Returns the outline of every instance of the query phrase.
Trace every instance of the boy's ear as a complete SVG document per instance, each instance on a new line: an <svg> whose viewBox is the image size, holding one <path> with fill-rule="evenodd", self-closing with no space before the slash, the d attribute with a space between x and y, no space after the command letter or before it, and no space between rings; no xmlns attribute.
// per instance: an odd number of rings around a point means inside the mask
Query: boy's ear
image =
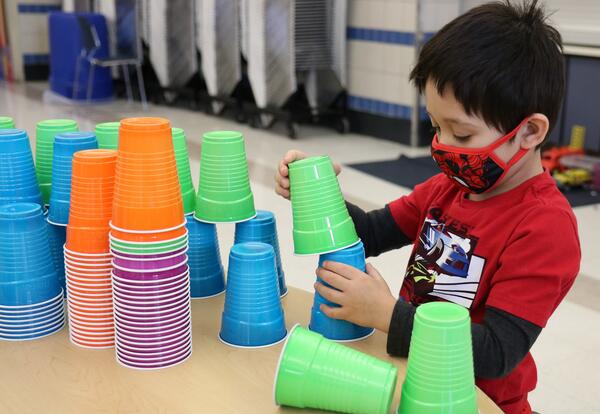
<svg viewBox="0 0 600 414"><path fill-rule="evenodd" d="M543 114L539 113L535 113L530 116L528 122L518 131L517 136L520 141L521 148L528 149L534 148L543 142L549 129L549 119Z"/></svg>

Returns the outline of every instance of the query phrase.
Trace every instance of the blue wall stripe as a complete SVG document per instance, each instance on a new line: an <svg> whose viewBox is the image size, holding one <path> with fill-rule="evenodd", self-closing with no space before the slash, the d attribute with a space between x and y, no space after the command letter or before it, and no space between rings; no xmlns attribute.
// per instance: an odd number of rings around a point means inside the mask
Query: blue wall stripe
<svg viewBox="0 0 600 414"><path fill-rule="evenodd" d="M23 54L23 62L25 65L44 64L49 64L49 55L47 54Z"/></svg>
<svg viewBox="0 0 600 414"><path fill-rule="evenodd" d="M357 40L404 45L415 45L415 34L412 32L395 31L355 27L347 27L347 39L352 40ZM435 33L429 32L425 34L425 41L429 41Z"/></svg>
<svg viewBox="0 0 600 414"><path fill-rule="evenodd" d="M357 111L370 113L393 118L411 120L412 107L408 105L403 105L370 98L367 98L354 95L349 95L347 101L349 108ZM420 120L427 120L428 116L424 107L420 107Z"/></svg>
<svg viewBox="0 0 600 414"><path fill-rule="evenodd" d="M18 4L18 13L48 13L56 11L62 11L62 5L52 4Z"/></svg>

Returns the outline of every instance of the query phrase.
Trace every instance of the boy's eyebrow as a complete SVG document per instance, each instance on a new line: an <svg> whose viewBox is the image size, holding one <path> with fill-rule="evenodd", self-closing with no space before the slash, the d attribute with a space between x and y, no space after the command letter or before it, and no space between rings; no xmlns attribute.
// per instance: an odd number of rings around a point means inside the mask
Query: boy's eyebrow
<svg viewBox="0 0 600 414"><path fill-rule="evenodd" d="M458 124L460 124L466 126L475 127L475 125L468 122L465 122L456 118L442 118L443 121L447 123ZM427 113L432 119L434 118L428 110Z"/></svg>

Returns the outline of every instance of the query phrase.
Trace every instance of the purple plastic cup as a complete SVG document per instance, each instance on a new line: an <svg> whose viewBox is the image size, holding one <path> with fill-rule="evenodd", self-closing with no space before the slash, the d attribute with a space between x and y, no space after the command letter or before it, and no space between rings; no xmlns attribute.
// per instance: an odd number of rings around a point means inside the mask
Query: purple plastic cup
<svg viewBox="0 0 600 414"><path fill-rule="evenodd" d="M192 351L190 346L190 349L180 357L158 363L145 364L141 363L134 362L130 360L120 357L122 356L117 355L118 362L127 367L136 369L141 370L153 370L165 368L174 366L184 362L191 356Z"/></svg>
<svg viewBox="0 0 600 414"><path fill-rule="evenodd" d="M183 343L173 346L166 348L157 348L156 350L152 350L144 352L140 352L133 350L127 348L120 345L117 348L117 352L127 358L142 359L164 359L172 355L189 348L192 343L191 337Z"/></svg>
<svg viewBox="0 0 600 414"><path fill-rule="evenodd" d="M184 312L178 315L177 315L172 318L155 321L133 321L121 318L117 315L115 315L115 323L119 324L119 326L129 327L132 329L148 330L157 329L167 329L186 320L190 318L189 312Z"/></svg>
<svg viewBox="0 0 600 414"><path fill-rule="evenodd" d="M119 308L131 311L136 311L138 310L143 312L148 311L156 311L170 308L178 304L190 299L189 288L183 289L174 296L167 298L163 301L146 302L126 301L114 295L114 301L118 304Z"/></svg>
<svg viewBox="0 0 600 414"><path fill-rule="evenodd" d="M177 256L186 253L189 247L184 247L179 249L172 252L168 252L164 253L148 255L142 255L131 253L125 253L113 248L111 249L111 253L116 256L127 259L127 258L141 260L152 260L161 259L173 256Z"/></svg>
<svg viewBox="0 0 600 414"><path fill-rule="evenodd" d="M147 350L150 352L154 352L159 349L177 346L184 342L188 337L192 337L191 328L186 334L180 337L173 338L162 341L158 341L151 343L144 343L136 341L132 341L118 336L118 332L115 332L115 339L120 347L121 345L133 348L143 350Z"/></svg>
<svg viewBox="0 0 600 414"><path fill-rule="evenodd" d="M162 362L166 360L170 360L181 355L190 350L191 346L191 341L183 344L179 347L169 351L165 351L152 354L147 353L145 354L138 354L130 352L127 352L121 349L117 348L117 354L121 357L129 361L138 361L141 363L151 363Z"/></svg>
<svg viewBox="0 0 600 414"><path fill-rule="evenodd" d="M189 300L183 300L181 303L167 308L155 310L155 309L150 310L146 309L146 310L139 311L123 308L116 302L113 304L115 312L118 312L121 316L130 317L160 318L164 318L174 314L180 311L185 308L190 306Z"/></svg>
<svg viewBox="0 0 600 414"><path fill-rule="evenodd" d="M158 281L180 275L185 272L189 270L188 264L183 264L177 267L166 270L158 270L151 272L139 272L113 267L113 274L117 276L122 279L134 281Z"/></svg>
<svg viewBox="0 0 600 414"><path fill-rule="evenodd" d="M143 291L145 292L131 292L126 288L124 289L119 286L113 285L113 293L125 302L155 302L164 301L171 297L176 295L179 291L189 287L190 283L189 279L180 279L179 283L165 288L159 287L158 289Z"/></svg>
<svg viewBox="0 0 600 414"><path fill-rule="evenodd" d="M115 318L117 318L124 323L134 325L140 324L144 325L151 324L163 324L173 320L178 319L190 313L191 309L188 307L183 307L182 309L167 316L153 317L135 317L127 316L122 314L117 310L114 311Z"/></svg>
<svg viewBox="0 0 600 414"><path fill-rule="evenodd" d="M155 328L145 327L143 328L133 327L129 325L122 326L120 322L115 322L115 329L118 329L120 334L126 337L133 339L140 338L145 339L145 335L161 335L166 337L171 334L175 334L186 328L190 325L190 319L189 315L170 325L160 326Z"/></svg>
<svg viewBox="0 0 600 414"><path fill-rule="evenodd" d="M160 289L165 286L173 285L176 283L180 283L181 280L189 278L189 272L186 271L178 275L162 279L154 280L137 280L125 279L116 275L113 272L112 276L113 284L117 284L121 288L133 291L151 291L155 289Z"/></svg>
<svg viewBox="0 0 600 414"><path fill-rule="evenodd" d="M189 277L186 273L181 278L177 279L173 282L158 286L140 287L123 284L114 280L112 285L114 291L122 295L135 296L133 297L144 296L142 297L151 296L159 296L163 294L167 294L175 291L179 289L189 281Z"/></svg>
<svg viewBox="0 0 600 414"><path fill-rule="evenodd" d="M152 348L141 348L125 344L122 340L117 345L119 349L123 350L128 353L140 354L142 355L147 354L160 353L165 352L172 351L181 347L183 343L188 343L192 341L192 335L191 333L181 340L175 341L174 343L167 345L159 346Z"/></svg>
<svg viewBox="0 0 600 414"><path fill-rule="evenodd" d="M124 270L144 272L151 272L159 270L165 270L180 266L187 263L188 259L187 254L184 253L173 257L158 259L147 260L125 259L117 257L113 257L113 266L116 268L120 268Z"/></svg>
<svg viewBox="0 0 600 414"><path fill-rule="evenodd" d="M191 328L191 321L186 324L182 325L182 327L167 333L152 333L131 335L131 334L122 332L116 325L115 328L115 333L117 338L125 340L132 344L149 345L179 339L181 342L181 338L184 337Z"/></svg>

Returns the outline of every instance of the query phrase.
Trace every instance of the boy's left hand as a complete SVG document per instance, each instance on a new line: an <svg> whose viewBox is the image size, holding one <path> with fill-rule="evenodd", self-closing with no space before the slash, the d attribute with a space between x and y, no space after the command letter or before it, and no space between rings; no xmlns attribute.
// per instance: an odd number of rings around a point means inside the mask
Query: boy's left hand
<svg viewBox="0 0 600 414"><path fill-rule="evenodd" d="M376 269L369 263L366 267L367 273L345 264L329 261L324 263L322 268L317 269L317 275L325 282L336 289L328 287L319 282L315 283L315 288L319 294L328 300L342 307L332 307L325 305L321 305L321 311L331 318L346 320L365 327L372 327L384 332L388 332L393 311L397 300L391 293L387 284Z"/></svg>

